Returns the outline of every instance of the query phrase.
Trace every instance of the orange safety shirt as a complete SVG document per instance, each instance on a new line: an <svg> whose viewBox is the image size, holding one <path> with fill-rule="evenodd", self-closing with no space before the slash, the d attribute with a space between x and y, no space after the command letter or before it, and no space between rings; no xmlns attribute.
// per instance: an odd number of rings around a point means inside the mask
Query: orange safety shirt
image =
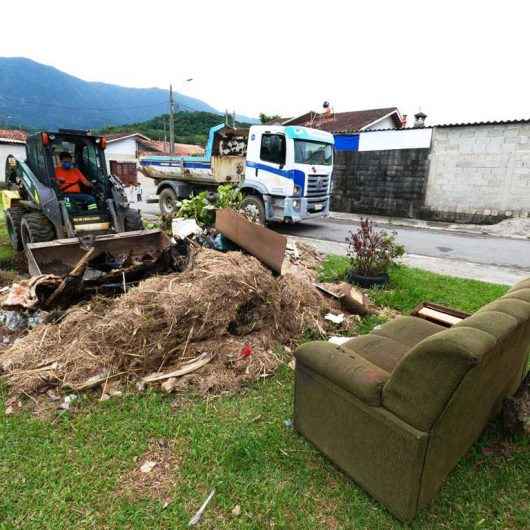
<svg viewBox="0 0 530 530"><path fill-rule="evenodd" d="M84 184L85 186L90 187L91 183L86 179L78 168L65 169L62 167L57 167L55 176L59 184L60 190L65 193L81 193L80 183Z"/></svg>

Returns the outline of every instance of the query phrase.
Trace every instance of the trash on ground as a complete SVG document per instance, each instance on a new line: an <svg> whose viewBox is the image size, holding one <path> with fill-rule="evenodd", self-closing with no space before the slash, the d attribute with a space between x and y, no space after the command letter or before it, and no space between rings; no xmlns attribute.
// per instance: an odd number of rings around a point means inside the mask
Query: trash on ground
<svg viewBox="0 0 530 530"><path fill-rule="evenodd" d="M216 490L212 490L199 509L190 520L188 524L189 527L194 526L199 523L203 515L203 514L214 495Z"/></svg>
<svg viewBox="0 0 530 530"><path fill-rule="evenodd" d="M272 270L278 273L282 273L282 265L284 260L285 250L287 243L287 238L261 225L251 222L241 215L230 209L226 208L217 210L216 215L215 227L218 231L240 247L258 259Z"/></svg>
<svg viewBox="0 0 530 530"><path fill-rule="evenodd" d="M235 505L231 512L234 517L236 517L240 516L241 512L241 508L240 505Z"/></svg>
<svg viewBox="0 0 530 530"><path fill-rule="evenodd" d="M352 339L352 337L346 336L332 336L328 339L328 343L329 342L336 345L341 345L347 342Z"/></svg>
<svg viewBox="0 0 530 530"><path fill-rule="evenodd" d="M143 473L150 473L157 464L157 462L155 461L151 461L147 460L149 461L144 462L140 468L140 471Z"/></svg>
<svg viewBox="0 0 530 530"><path fill-rule="evenodd" d="M214 250L195 248L187 269L182 272L151 277L128 289L124 294L111 298L98 296L71 307L62 313L59 319L43 323L16 340L0 357L0 371L11 395L38 395L50 389L84 391L114 381L131 382L132 386L159 385L167 380L176 379L164 387L165 392L186 385L194 385L202 394L237 389L243 384L271 374L285 360L273 351L276 345L291 345L308 329L321 335L325 334L323 315L332 308L307 279L291 273L276 277L255 258L240 252L221 253ZM253 353L245 357L240 354L247 344Z"/></svg>
<svg viewBox="0 0 530 530"><path fill-rule="evenodd" d="M339 314L327 313L324 318L332 322L337 325L342 323L344 320L344 314Z"/></svg>
<svg viewBox="0 0 530 530"><path fill-rule="evenodd" d="M202 229L197 223L195 219L185 218L173 218L171 223L172 235L176 238L180 239L184 239L188 237L193 235L197 235L202 233Z"/></svg>
<svg viewBox="0 0 530 530"><path fill-rule="evenodd" d="M241 350L240 352L240 356L243 357L248 357L254 353L250 344L245 344Z"/></svg>

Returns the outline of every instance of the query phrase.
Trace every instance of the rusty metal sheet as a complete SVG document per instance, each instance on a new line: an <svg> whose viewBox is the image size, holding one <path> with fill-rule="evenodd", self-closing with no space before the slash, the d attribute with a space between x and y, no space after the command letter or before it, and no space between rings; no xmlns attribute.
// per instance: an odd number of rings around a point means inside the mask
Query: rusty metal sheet
<svg viewBox="0 0 530 530"><path fill-rule="evenodd" d="M281 274L282 266L287 242L287 238L263 226L250 222L246 218L230 209L220 209L216 211L216 219L215 228L229 239L254 256L274 271Z"/></svg>

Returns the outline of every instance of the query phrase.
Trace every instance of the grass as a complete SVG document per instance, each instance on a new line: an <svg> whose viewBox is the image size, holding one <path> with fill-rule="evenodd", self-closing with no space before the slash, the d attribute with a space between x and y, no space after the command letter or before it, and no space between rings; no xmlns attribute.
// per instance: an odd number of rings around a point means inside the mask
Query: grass
<svg viewBox="0 0 530 530"><path fill-rule="evenodd" d="M0 204L0 269L6 269L11 270L13 267L13 263L15 256L15 252L12 247L10 241L5 222L5 214L2 206Z"/></svg>
<svg viewBox="0 0 530 530"><path fill-rule="evenodd" d="M60 529L109 528L183 528L212 488L217 492L205 513L201 528L219 529L296 528L392 529L405 528L284 422L292 417L293 371L284 365L274 377L260 381L239 394L205 401L191 396L183 407L172 407L173 397L153 392L142 395L127 394L104 402L86 397L73 415L65 414L52 423L39 420L26 414L4 417L4 407L0 405L0 528ZM527 528L530 517L530 440L521 438L510 441L509 451L483 453L481 449L499 444L500 434L493 424L460 462L431 506L420 513L410 528L473 529ZM441 277L413 269L399 268L391 272L391 289L371 292L377 301L406 312L424 298L470 311L502 294L505 288L472 281ZM157 500L127 498L118 494L122 477L134 467L153 439L174 439L180 465L176 470L172 501L166 508ZM329 257L324 266L326 274L342 265L335 257ZM365 333L380 321L373 318L360 323ZM242 508L238 518L231 513L236 504Z"/></svg>

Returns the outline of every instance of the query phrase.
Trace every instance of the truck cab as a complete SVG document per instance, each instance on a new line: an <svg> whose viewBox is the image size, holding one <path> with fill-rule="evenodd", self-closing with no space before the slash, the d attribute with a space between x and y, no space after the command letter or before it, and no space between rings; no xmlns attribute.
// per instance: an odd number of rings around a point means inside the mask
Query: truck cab
<svg viewBox="0 0 530 530"><path fill-rule="evenodd" d="M244 180L239 184L244 194L255 193L260 194L264 204L267 221L278 221L295 222L314 217L321 217L329 215L330 184L333 165L333 135L323 131L296 126L264 126L251 126L249 133L246 157Z"/></svg>
<svg viewBox="0 0 530 530"><path fill-rule="evenodd" d="M296 222L315 217L324 217L329 214L329 210L334 138L331 133L299 126L257 125L248 128L235 128L221 124L210 129L205 155L201 158L166 156L141 157L139 170L146 176L156 181L161 213L170 216L176 213L180 200L204 190L215 191L219 185L229 183L239 186L244 196L242 209L254 209L259 222Z"/></svg>

